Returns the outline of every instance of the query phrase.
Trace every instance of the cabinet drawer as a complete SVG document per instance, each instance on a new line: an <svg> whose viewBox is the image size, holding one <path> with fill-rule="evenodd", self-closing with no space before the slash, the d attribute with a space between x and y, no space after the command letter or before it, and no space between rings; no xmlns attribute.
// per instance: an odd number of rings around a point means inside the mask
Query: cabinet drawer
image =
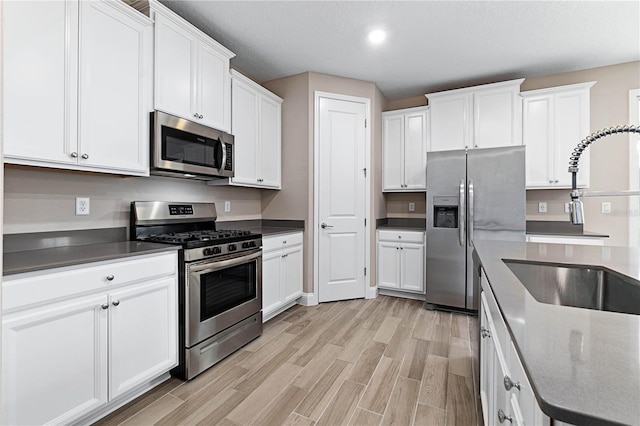
<svg viewBox="0 0 640 426"><path fill-rule="evenodd" d="M405 242L424 243L424 232L417 231L378 230L378 238L380 241L401 242Z"/></svg>
<svg viewBox="0 0 640 426"><path fill-rule="evenodd" d="M303 232L292 232L294 233L280 234L274 236L264 237L263 235L263 251L266 252L285 248L296 245L299 245L303 243Z"/></svg>
<svg viewBox="0 0 640 426"><path fill-rule="evenodd" d="M482 289L486 299L488 311L488 316L495 328L496 334L495 338L499 343L502 351L507 351L508 346L510 343L510 339L508 331L488 282L483 270L482 273Z"/></svg>
<svg viewBox="0 0 640 426"><path fill-rule="evenodd" d="M138 256L124 260L99 262L65 268L54 269L37 273L21 274L5 277L2 285L3 293L3 311L40 304L71 297L80 294L86 294L131 282L144 280L177 272L177 253L172 253L158 255Z"/></svg>

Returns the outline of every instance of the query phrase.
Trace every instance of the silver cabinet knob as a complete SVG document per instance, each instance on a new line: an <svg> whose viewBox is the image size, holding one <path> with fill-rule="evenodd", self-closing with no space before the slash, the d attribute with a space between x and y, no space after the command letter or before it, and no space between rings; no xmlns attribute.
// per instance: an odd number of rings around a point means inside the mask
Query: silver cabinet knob
<svg viewBox="0 0 640 426"><path fill-rule="evenodd" d="M474 147L477 148L478 146L478 144L475 144Z"/></svg>
<svg viewBox="0 0 640 426"><path fill-rule="evenodd" d="M283 240L283 244L286 244L287 242L287 240Z"/></svg>
<svg viewBox="0 0 640 426"><path fill-rule="evenodd" d="M521 388L520 382L513 382L510 378L509 376L505 375L504 378L503 383L506 390L508 391L514 388L518 389L520 392Z"/></svg>
<svg viewBox="0 0 640 426"><path fill-rule="evenodd" d="M105 310L109 308L109 305L107 304L102 304L101 307L104 311Z"/></svg>
<svg viewBox="0 0 640 426"><path fill-rule="evenodd" d="M203 115L201 113L199 116L200 119L203 119Z"/></svg>
<svg viewBox="0 0 640 426"><path fill-rule="evenodd" d="M499 409L498 412L498 419L500 423L504 423L506 419L507 420L511 423L513 423L513 420L511 416L507 416L502 409Z"/></svg>
<svg viewBox="0 0 640 426"><path fill-rule="evenodd" d="M490 330L484 327L481 327L481 334L482 338L490 337L491 335Z"/></svg>
<svg viewBox="0 0 640 426"><path fill-rule="evenodd" d="M82 159L88 159L89 157L89 155L87 154L82 154Z"/></svg>
<svg viewBox="0 0 640 426"><path fill-rule="evenodd" d="M199 115L196 113L195 113L192 115L196 118L199 118Z"/></svg>
<svg viewBox="0 0 640 426"><path fill-rule="evenodd" d="M115 277L113 276L115 275L109 275L105 278L109 281L113 281Z"/></svg>
<svg viewBox="0 0 640 426"><path fill-rule="evenodd" d="M559 180L555 180L554 183L559 183Z"/></svg>
<svg viewBox="0 0 640 426"><path fill-rule="evenodd" d="M553 182L553 180L549 180L549 183L552 184Z"/></svg>
<svg viewBox="0 0 640 426"><path fill-rule="evenodd" d="M396 246L396 250L399 250L401 248L397 247Z"/></svg>
<svg viewBox="0 0 640 426"><path fill-rule="evenodd" d="M120 301L118 300L116 300L112 302L113 306L118 306L120 303Z"/></svg>
<svg viewBox="0 0 640 426"><path fill-rule="evenodd" d="M321 226L321 228L325 229L326 228L333 228L333 226L331 225L325 224L327 223L322 223Z"/></svg>
<svg viewBox="0 0 640 426"><path fill-rule="evenodd" d="M78 156L77 152L73 152L69 155L73 158L77 158Z"/></svg>

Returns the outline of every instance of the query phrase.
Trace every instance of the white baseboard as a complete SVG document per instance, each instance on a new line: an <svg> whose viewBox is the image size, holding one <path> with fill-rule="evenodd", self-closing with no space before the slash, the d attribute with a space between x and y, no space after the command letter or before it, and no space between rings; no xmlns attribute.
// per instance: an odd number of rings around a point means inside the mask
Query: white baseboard
<svg viewBox="0 0 640 426"><path fill-rule="evenodd" d="M425 294L418 293L414 293L389 289L380 289L378 294L384 295L402 298L406 298L415 300L424 301L425 299Z"/></svg>
<svg viewBox="0 0 640 426"><path fill-rule="evenodd" d="M366 291L365 294L365 299L374 299L377 297L378 293L378 288L369 286Z"/></svg>
<svg viewBox="0 0 640 426"><path fill-rule="evenodd" d="M305 306L313 306L318 305L318 298L316 294L314 293L303 293L301 297L298 300L298 304Z"/></svg>

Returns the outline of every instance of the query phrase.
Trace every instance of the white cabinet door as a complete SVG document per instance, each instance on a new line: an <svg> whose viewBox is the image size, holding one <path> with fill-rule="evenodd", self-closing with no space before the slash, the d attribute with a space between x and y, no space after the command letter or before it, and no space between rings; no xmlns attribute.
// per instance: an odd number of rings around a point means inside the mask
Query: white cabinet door
<svg viewBox="0 0 640 426"><path fill-rule="evenodd" d="M463 149L469 147L471 136L470 131L472 123L471 108L473 98L471 93L460 93L446 96L442 98L430 99L430 112L431 116L430 137L430 151L436 151Z"/></svg>
<svg viewBox="0 0 640 426"><path fill-rule="evenodd" d="M78 3L74 1L53 1L45 2L11 1L3 3L2 29L3 47L3 114L2 118L4 154L7 162L43 161L61 164L76 164L76 159L71 157L71 153L77 151L77 67Z"/></svg>
<svg viewBox="0 0 640 426"><path fill-rule="evenodd" d="M151 26L142 24L118 10L113 3L99 2L80 2L79 108L79 139L78 160L80 165L136 172L143 174L148 170L149 145L148 141L149 127L148 119L151 97Z"/></svg>
<svg viewBox="0 0 640 426"><path fill-rule="evenodd" d="M229 131L230 127L230 92L229 59L222 55L214 48L207 44L200 42L198 45L198 60L199 66L197 70L198 74L197 83L197 104L196 111L200 117L197 121L204 125L225 131Z"/></svg>
<svg viewBox="0 0 640 426"><path fill-rule="evenodd" d="M483 417L485 426L489 426L494 424L493 407L493 369L495 353L495 349L490 331L488 315L489 310L486 306L485 295L481 292L480 315L480 335L481 339L480 348L480 395Z"/></svg>
<svg viewBox="0 0 640 426"><path fill-rule="evenodd" d="M187 30L161 14L155 14L155 108L170 114L193 120L192 111L196 109L195 100L195 79L196 43L192 36Z"/></svg>
<svg viewBox="0 0 640 426"><path fill-rule="evenodd" d="M45 308L4 316L2 323L2 352L3 424L21 425L34 424L67 424L107 402L107 310L101 307L107 303L107 296L101 295L84 297L49 305Z"/></svg>
<svg viewBox="0 0 640 426"><path fill-rule="evenodd" d="M473 122L474 133L473 138L473 148L487 148L518 145L522 144L521 126L522 120L519 93L519 86L517 87L503 87L481 90L473 94L473 107L474 111Z"/></svg>
<svg viewBox="0 0 640 426"><path fill-rule="evenodd" d="M241 184L245 184L254 185L258 183L258 165L259 161L258 138L258 119L259 95L250 87L235 77L232 81L233 100L232 105L232 131L235 137L234 141L235 157L235 172L231 182Z"/></svg>
<svg viewBox="0 0 640 426"><path fill-rule="evenodd" d="M554 165L555 184L571 188L571 181L572 175L568 171L570 157L574 149L589 133L590 114L589 109L589 90L579 90L560 93L554 96L555 106L554 138L555 144L554 156L557 160ZM581 155L579 163L578 186L583 187L589 187L590 165L590 149L586 149Z"/></svg>
<svg viewBox="0 0 640 426"><path fill-rule="evenodd" d="M303 272L302 268L303 264L303 251L302 246L297 246L286 250L284 250L284 256L282 264L282 284L283 302L285 303L298 298L302 295L303 285Z"/></svg>
<svg viewBox="0 0 640 426"><path fill-rule="evenodd" d="M400 287L404 290L416 292L424 292L425 281L424 268L425 257L424 254L424 244L415 244L403 243L400 247L400 270L401 282Z"/></svg>
<svg viewBox="0 0 640 426"><path fill-rule="evenodd" d="M551 96L537 96L523 99L523 141L526 151L526 183L527 187L545 187L552 184L554 155L552 143L553 139L553 104Z"/></svg>
<svg viewBox="0 0 640 426"><path fill-rule="evenodd" d="M177 365L177 283L175 278L167 278L109 293L109 367L110 375L109 398L113 399L146 380L150 380Z"/></svg>
<svg viewBox="0 0 640 426"><path fill-rule="evenodd" d="M400 289L400 247L399 243L388 242L384 241L378 241L378 261L377 265L378 269L377 274L378 287L393 289Z"/></svg>
<svg viewBox="0 0 640 426"><path fill-rule="evenodd" d="M262 264L263 283L262 294L262 300L263 318L277 309L283 302L283 297L281 294L281 262L283 254L281 250L275 250L277 251L263 253Z"/></svg>
<svg viewBox="0 0 640 426"><path fill-rule="evenodd" d="M264 96L260 96L259 103L259 135L260 147L258 151L260 153L259 170L260 182L262 186L276 188L281 188L281 103Z"/></svg>
<svg viewBox="0 0 640 426"><path fill-rule="evenodd" d="M404 190L404 133L405 129L404 122L404 114L388 115L383 116L383 188L385 191Z"/></svg>
<svg viewBox="0 0 640 426"><path fill-rule="evenodd" d="M410 113L405 115L404 148L403 152L404 156L404 179L405 189L415 191L426 190L426 170L427 148L427 111L419 111L421 112Z"/></svg>

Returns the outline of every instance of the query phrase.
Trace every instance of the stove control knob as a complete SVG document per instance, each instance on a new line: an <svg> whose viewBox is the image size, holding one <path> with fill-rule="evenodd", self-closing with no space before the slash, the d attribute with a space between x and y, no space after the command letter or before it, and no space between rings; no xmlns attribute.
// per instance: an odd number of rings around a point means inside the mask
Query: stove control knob
<svg viewBox="0 0 640 426"><path fill-rule="evenodd" d="M215 247L212 250L214 255L215 254L220 254L222 250L221 251L221 247Z"/></svg>
<svg viewBox="0 0 640 426"><path fill-rule="evenodd" d="M236 250L237 248L235 244L231 244L229 245L228 246L228 251L231 252Z"/></svg>
<svg viewBox="0 0 640 426"><path fill-rule="evenodd" d="M203 251L203 255L206 256L210 256L214 254L214 253L213 249L209 248L205 248Z"/></svg>
<svg viewBox="0 0 640 426"><path fill-rule="evenodd" d="M242 244L242 248L245 249L251 247L250 243L248 242L243 242Z"/></svg>

